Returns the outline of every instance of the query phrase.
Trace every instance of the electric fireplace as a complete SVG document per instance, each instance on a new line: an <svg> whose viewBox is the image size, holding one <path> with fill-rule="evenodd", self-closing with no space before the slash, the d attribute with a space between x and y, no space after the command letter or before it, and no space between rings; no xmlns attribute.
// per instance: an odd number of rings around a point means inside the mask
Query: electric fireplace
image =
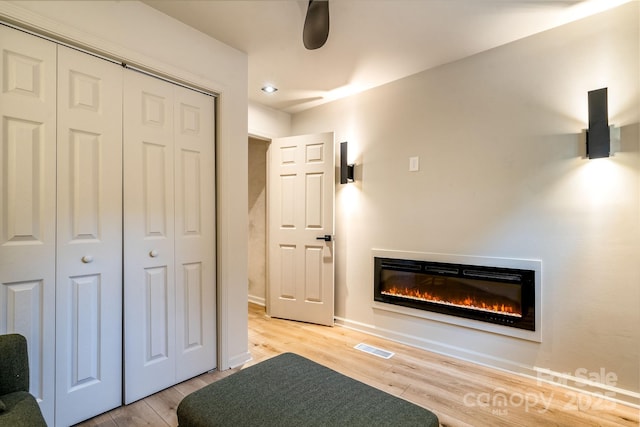
<svg viewBox="0 0 640 427"><path fill-rule="evenodd" d="M487 322L535 332L535 270L414 260L374 257L374 297L375 301Z"/></svg>

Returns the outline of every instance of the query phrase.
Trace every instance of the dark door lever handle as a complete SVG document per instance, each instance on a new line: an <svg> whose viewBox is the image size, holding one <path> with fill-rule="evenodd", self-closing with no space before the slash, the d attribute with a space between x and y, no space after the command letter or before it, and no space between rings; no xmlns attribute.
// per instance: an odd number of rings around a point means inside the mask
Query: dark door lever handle
<svg viewBox="0 0 640 427"><path fill-rule="evenodd" d="M316 237L316 240L323 240L327 242L331 242L332 240L332 235L323 235L325 236L320 236Z"/></svg>

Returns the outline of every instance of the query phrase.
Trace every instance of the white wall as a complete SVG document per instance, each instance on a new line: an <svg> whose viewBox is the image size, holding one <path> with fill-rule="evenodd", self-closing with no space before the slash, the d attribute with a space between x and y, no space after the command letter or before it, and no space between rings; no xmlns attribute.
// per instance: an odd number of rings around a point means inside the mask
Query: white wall
<svg viewBox="0 0 640 427"><path fill-rule="evenodd" d="M615 397L639 403L640 391L640 171L639 137L640 105L639 30L640 2L632 3L357 95L292 116L292 134L335 131L337 141L349 141L349 162L356 162L356 184L338 185L336 196L336 313L342 323L457 356L533 375L539 367L578 376L579 369L597 373L602 368L617 375ZM538 343L372 309L372 248L542 260L542 343ZM608 86L610 123L622 127L622 151L609 159L585 160L579 132L587 126L587 91ZM420 172L408 172L409 156L420 156Z"/></svg>
<svg viewBox="0 0 640 427"><path fill-rule="evenodd" d="M218 245L217 252L219 317L219 368L224 369L239 365L250 359L247 336L247 216L247 113L247 56L137 1L102 1L98 2L78 1L19 1L14 2L0 2L0 14L1 18L69 42L182 81L218 93L217 166Z"/></svg>
<svg viewBox="0 0 640 427"><path fill-rule="evenodd" d="M289 136L291 129L291 115L250 101L248 108L248 130L250 135L265 139Z"/></svg>

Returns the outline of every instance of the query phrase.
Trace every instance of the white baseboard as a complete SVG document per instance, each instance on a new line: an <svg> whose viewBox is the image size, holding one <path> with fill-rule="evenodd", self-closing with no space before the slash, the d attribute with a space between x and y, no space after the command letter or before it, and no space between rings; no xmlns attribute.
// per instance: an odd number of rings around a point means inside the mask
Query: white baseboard
<svg viewBox="0 0 640 427"><path fill-rule="evenodd" d="M261 306L266 307L266 302L265 298L252 295L248 295L248 302L251 303Z"/></svg>
<svg viewBox="0 0 640 427"><path fill-rule="evenodd" d="M233 369L242 365L252 360L252 356L250 352L246 352L235 356L229 359L229 369Z"/></svg>
<svg viewBox="0 0 640 427"><path fill-rule="evenodd" d="M599 402L609 402L620 403L640 408L640 393L588 380L585 376L579 374L573 375L557 372L542 368L517 363L510 360L476 352L466 349L410 335L339 317L334 317L336 325L421 349L503 371L520 375L549 384L556 385L575 394L581 393L592 397L590 401L593 406ZM573 403L577 405L581 403L577 400Z"/></svg>

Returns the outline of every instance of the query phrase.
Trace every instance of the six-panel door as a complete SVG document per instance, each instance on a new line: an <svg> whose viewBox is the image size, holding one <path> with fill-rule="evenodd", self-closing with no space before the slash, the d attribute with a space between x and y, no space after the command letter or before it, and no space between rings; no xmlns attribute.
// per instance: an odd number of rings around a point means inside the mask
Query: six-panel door
<svg viewBox="0 0 640 427"><path fill-rule="evenodd" d="M129 70L125 71L124 122L124 272L125 403L129 403L172 384L175 359L175 302L174 261L174 208L173 171L174 157L173 134L173 87L166 83Z"/></svg>
<svg viewBox="0 0 640 427"><path fill-rule="evenodd" d="M122 392L122 117L122 67L59 45L58 53L57 200L56 369L56 426L71 425L120 405Z"/></svg>
<svg viewBox="0 0 640 427"><path fill-rule="evenodd" d="M316 134L274 139L270 145L269 202L269 255L268 311L271 316L326 325L334 325L334 255L333 251L334 217L334 164L333 133Z"/></svg>
<svg viewBox="0 0 640 427"><path fill-rule="evenodd" d="M176 383L215 368L216 348L215 247L215 172L214 141L215 105L212 97L184 88L174 87L175 102L174 129L175 155L175 236L176 338Z"/></svg>
<svg viewBox="0 0 640 427"><path fill-rule="evenodd" d="M30 392L38 399L47 422L52 424L54 419L55 343L56 191L56 44L0 26L0 85L0 213L0 333L19 333L25 336L28 342L30 374Z"/></svg>

